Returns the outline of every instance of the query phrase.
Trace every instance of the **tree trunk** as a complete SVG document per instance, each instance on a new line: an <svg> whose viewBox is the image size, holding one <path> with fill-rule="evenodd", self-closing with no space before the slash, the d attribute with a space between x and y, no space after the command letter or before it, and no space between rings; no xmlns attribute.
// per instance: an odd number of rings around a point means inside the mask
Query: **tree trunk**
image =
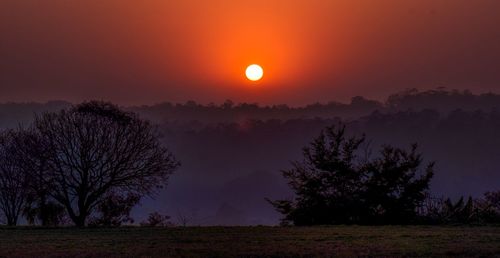
<svg viewBox="0 0 500 258"><path fill-rule="evenodd" d="M7 221L7 225L10 226L16 226L17 224L17 218L11 217L9 218L8 216Z"/></svg>
<svg viewBox="0 0 500 258"><path fill-rule="evenodd" d="M46 203L46 199L45 194L41 194L40 197L39 210L40 208L39 214L40 212L40 218L42 226L49 226L47 206Z"/></svg>
<svg viewBox="0 0 500 258"><path fill-rule="evenodd" d="M84 228L86 225L85 226L86 216L80 215L74 219L74 221L75 225L79 228Z"/></svg>
<svg viewBox="0 0 500 258"><path fill-rule="evenodd" d="M85 226L85 224L87 216L87 212L83 211L80 210L78 216L75 212L71 206L72 205L68 202L66 202L65 205L69 216L75 225L76 226L80 228L86 227Z"/></svg>

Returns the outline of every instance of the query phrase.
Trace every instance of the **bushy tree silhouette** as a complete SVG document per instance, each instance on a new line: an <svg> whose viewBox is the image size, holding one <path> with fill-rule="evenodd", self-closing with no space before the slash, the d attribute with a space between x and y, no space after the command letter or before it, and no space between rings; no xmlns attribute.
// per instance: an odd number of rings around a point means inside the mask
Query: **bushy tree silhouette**
<svg viewBox="0 0 500 258"><path fill-rule="evenodd" d="M149 214L147 219L139 224L144 227L160 227L169 226L173 224L168 220L170 220L170 216L160 214L159 212L153 212Z"/></svg>
<svg viewBox="0 0 500 258"><path fill-rule="evenodd" d="M132 209L140 200L140 196L134 194L130 194L125 195L114 192L109 192L106 196L103 201L98 204L96 208L98 215L91 219L90 224L93 226L97 226L114 227L122 225L122 223L132 223L135 221L131 218L130 213Z"/></svg>
<svg viewBox="0 0 500 258"><path fill-rule="evenodd" d="M481 221L489 223L500 223L500 189L499 191L493 192L489 192L485 193L483 198L477 201L477 205L480 211L480 217Z"/></svg>
<svg viewBox="0 0 500 258"><path fill-rule="evenodd" d="M58 203L52 200L48 201L44 201L37 203L28 197L28 201L27 204L23 210L23 214L27 221L29 225L35 225L39 220L42 226L49 226L53 227L58 226L65 222L66 218L66 215L64 207Z"/></svg>
<svg viewBox="0 0 500 258"><path fill-rule="evenodd" d="M425 199L429 183L434 173L433 170L434 163L428 164L422 176L417 175L419 169L422 163L422 159L421 154L417 153L417 146L415 143L409 151L388 146L383 146L380 157L366 163L363 169L366 176L364 198L364 206L369 207L369 211L367 215L366 222L372 224L402 224L416 221L417 209Z"/></svg>
<svg viewBox="0 0 500 258"><path fill-rule="evenodd" d="M289 185L295 193L296 197L294 201L281 200L271 202L285 217L285 221L291 221L296 225L330 224L345 223L355 223L359 221L359 216L364 208L361 201L364 176L360 165L356 163L356 152L364 140L364 137L358 138L354 137L350 138L345 138L345 127L338 128L328 127L310 144L312 145L303 149L304 160L300 162L293 162L293 169L283 171L283 175L288 181Z"/></svg>
<svg viewBox="0 0 500 258"><path fill-rule="evenodd" d="M286 200L270 201L275 208L284 215L284 223L291 222L296 225L339 224L410 223L416 216L418 207L424 199L429 182L433 175L433 163L428 164L422 176L418 175L422 160L415 145L408 151L387 146L382 149L380 157L370 160L369 151L361 148L366 137L347 137L344 124L326 128L303 152L304 160L300 162L294 162L292 170L284 170L283 174L295 194L294 200Z"/></svg>

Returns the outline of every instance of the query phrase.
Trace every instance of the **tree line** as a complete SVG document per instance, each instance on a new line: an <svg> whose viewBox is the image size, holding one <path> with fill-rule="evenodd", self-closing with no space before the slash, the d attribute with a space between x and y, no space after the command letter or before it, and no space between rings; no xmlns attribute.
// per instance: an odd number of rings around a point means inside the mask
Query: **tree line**
<svg viewBox="0 0 500 258"><path fill-rule="evenodd" d="M196 121L207 124L214 124L241 121L242 117L251 119L262 120L276 119L285 120L297 119L330 118L334 116L345 119L354 119L369 115L376 111L383 113L391 113L404 112L409 110L418 111L432 109L444 115L456 110L462 110L467 112L478 111L488 112L500 109L500 95L492 93L474 94L467 90L461 91L442 88L427 90L410 89L390 95L384 101L368 99L362 96L355 96L347 103L331 101L326 103L316 103L296 107L283 104L277 105L260 105L256 103L236 103L230 100L218 104L214 103L203 104L188 100L184 103L176 103L164 102L153 105L131 106L125 109L139 113L141 117L160 122L167 121L171 122L178 121L187 122ZM62 108L71 107L71 103L63 101L50 101L44 104L38 103L0 103L0 127L5 128L14 126L21 121L31 121L33 112L48 111L56 111Z"/></svg>
<svg viewBox="0 0 500 258"><path fill-rule="evenodd" d="M125 111L108 102L90 101L58 111L47 112L36 116L31 126L1 132L0 137L0 213L8 225L16 225L22 216L28 223L46 226L56 226L68 219L77 226L118 226L124 223L134 223L129 211L145 196L152 196L167 183L170 175L179 168L180 164L173 155L159 140L159 134L154 126L134 113ZM268 200L283 216L282 224L307 225L330 224L395 224L492 223L500 223L500 191L486 193L483 198L452 201L448 199L431 197L428 191L434 172L434 162L424 163L416 144L404 149L384 145L379 152L374 154L365 136L347 136L346 127L340 124L327 128L303 150L303 160L293 162L293 168L282 172L295 196L292 200ZM168 217L157 213L151 213L144 225L169 225Z"/></svg>

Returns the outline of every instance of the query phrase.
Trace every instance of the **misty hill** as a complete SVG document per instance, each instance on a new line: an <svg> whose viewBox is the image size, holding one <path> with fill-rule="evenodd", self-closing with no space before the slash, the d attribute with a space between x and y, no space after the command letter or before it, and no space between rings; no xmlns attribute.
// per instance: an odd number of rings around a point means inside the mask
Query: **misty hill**
<svg viewBox="0 0 500 258"><path fill-rule="evenodd" d="M177 215L189 216L189 223L193 225L234 224L276 224L280 216L265 202L265 198L277 199L291 196L279 171L290 167L290 161L300 159L302 150L324 127L337 123L340 119L347 120L348 133L359 134L365 133L374 150L383 144L405 147L414 142L419 143L425 159L437 161L436 174L430 189L437 196L479 195L486 191L498 189L500 180L500 161L497 156L500 143L500 95L490 94L475 95L469 92L438 90L420 92L412 90L390 96L385 103L355 97L350 104L330 103L297 108L284 106L262 107L252 104L199 105L193 102L182 104L164 104L129 108L158 124L165 143L182 163L181 169L171 177L168 187L154 200L147 200L134 212L139 221L150 211L159 211L171 215L175 221ZM30 122L33 113L54 110L70 105L66 102L52 102L45 104L0 104L0 127L13 127L19 122Z"/></svg>
<svg viewBox="0 0 500 258"><path fill-rule="evenodd" d="M189 101L184 104L178 104L164 103L151 106L131 107L130 109L139 113L149 119L162 122L169 121L185 122L190 121L196 121L204 124L208 123L231 122L243 122L249 119L263 120L274 119L287 120L292 119L325 118L339 117L345 119L355 119L376 111L388 113L411 110L416 111L428 109L432 109L442 113L447 113L459 109L467 111L484 110L482 111L500 110L500 94L487 93L476 95L468 91L448 90L441 88L432 90L422 91L411 89L391 95L383 102L372 100L359 96L353 97L349 103L330 102L326 104L317 103L301 107L291 107L286 105L260 106L254 103L250 104L246 103L236 104L229 100L220 105L211 104L207 105L198 104L193 101Z"/></svg>
<svg viewBox="0 0 500 258"><path fill-rule="evenodd" d="M46 103L37 103L33 102L27 103L4 103L0 104L0 128L12 128L18 126L18 124L29 124L32 120L34 115L38 113L58 111L59 110L71 106L71 103L64 101L50 101Z"/></svg>
<svg viewBox="0 0 500 258"><path fill-rule="evenodd" d="M219 105L213 104L204 105L191 101L181 104L173 104L168 102L152 105L124 107L129 110L139 113L142 117L158 123L178 123L182 124L193 123L193 127L199 127L206 124L229 123L233 122L242 123L248 120L264 120L277 119L281 120L319 118L339 118L351 120L368 115L375 111L383 113L391 113L410 110L416 111L430 109L443 113L448 113L458 109L468 111L482 110L483 111L500 110L500 95L492 93L474 94L469 91L448 90L441 88L432 90L422 91L413 88L391 95L383 102L372 100L359 96L353 97L350 103L341 103L333 101L325 104L317 103L301 107L292 107L285 105L261 106L255 103L243 103L235 104L230 99ZM45 103L8 103L0 104L0 128L14 127L19 123L29 123L35 113L56 110L70 106L71 103L63 101L53 101Z"/></svg>
<svg viewBox="0 0 500 258"><path fill-rule="evenodd" d="M453 90L449 91L444 88L438 88L433 90L421 91L417 89L411 89L389 96L384 104L387 109L394 111L415 110L432 109L443 113L447 113L459 109L469 111L481 110L485 111L496 110L500 110L500 95L492 93L474 94L467 90L463 91Z"/></svg>
<svg viewBox="0 0 500 258"><path fill-rule="evenodd" d="M224 203L242 211L248 210L248 217L255 217L255 212L269 219L262 224L271 223L276 218L270 206L266 209L264 197L287 197L288 193L280 176L280 169L290 168L290 160L301 159L301 149L327 125L336 124L336 119L319 119L276 120L247 122L243 127L237 124L226 124L189 131L164 130L165 140L183 162L183 166L178 174L174 176L161 201L178 208L190 209L194 207L201 207L207 211L207 216L215 214L218 207ZM454 111L447 115L431 110L412 111L384 114L377 112L348 123L348 132L359 135L365 133L374 149L383 144L405 147L414 142L418 142L427 161L437 160L436 174L431 186L431 191L437 196L452 196L469 195L478 196L488 190L494 190L499 187L500 177L500 161L497 157L500 138L497 133L500 129L500 113L493 111L489 112L477 111ZM262 200L262 206L258 207L248 200L250 194L253 200ZM268 176L265 181L257 171L266 171ZM231 194L218 194L225 189L229 189ZM242 182L248 183L244 188Z"/></svg>

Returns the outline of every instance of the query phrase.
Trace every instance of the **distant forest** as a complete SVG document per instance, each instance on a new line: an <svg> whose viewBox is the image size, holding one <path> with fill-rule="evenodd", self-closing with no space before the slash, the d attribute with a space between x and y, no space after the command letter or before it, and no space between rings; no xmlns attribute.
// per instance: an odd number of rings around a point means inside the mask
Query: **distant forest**
<svg viewBox="0 0 500 258"><path fill-rule="evenodd" d="M310 143L324 128L343 121L349 134L361 135L366 132L366 143L376 149L383 144L406 146L417 141L426 159L436 161L434 178L429 188L434 196L451 196L456 202L463 196L480 197L484 192L498 190L500 179L500 161L497 156L500 145L500 95L491 93L477 95L467 91L447 90L441 88L427 91L409 90L389 96L384 102L354 96L349 104L334 102L323 104L317 103L302 107L290 107L285 105L265 106L249 103L236 104L229 100L222 104L202 105L192 101L181 104L164 103L148 106L123 107L158 125L162 136L162 140L183 164L179 170L171 176L168 187L154 199L145 200L140 208L132 210L133 216L140 220L156 210L171 215L173 220L179 220L191 225L228 225L277 224L281 216L265 199L286 199L292 195L280 173L291 166L290 161L300 159L302 148ZM62 101L53 101L44 104L34 103L12 103L0 104L0 128L15 128L20 124L30 124L34 114L70 107L70 103Z"/></svg>
<svg viewBox="0 0 500 258"><path fill-rule="evenodd" d="M316 118L333 118L354 119L370 114L375 111L383 113L391 113L403 111L410 111L433 110L445 115L454 110L471 111L480 111L487 112L500 110L500 95L493 93L485 93L477 95L467 90L462 91L456 90L448 90L442 88L431 90L421 91L417 89L410 89L391 95L384 101L369 100L361 96L352 97L351 103L341 103L333 101L328 103L316 103L301 107L291 107L285 104L268 106L262 106L257 103L238 103L228 100L221 104L212 103L205 105L190 101L183 103L173 103L167 102L151 105L124 107L131 111L137 112L147 119L158 122L186 122L195 121L205 124L216 123L241 122L247 119L262 120L277 119L282 120ZM70 106L71 103L64 101L50 101L46 103L6 103L0 104L0 127L16 126L19 121L30 121L34 112L47 111L53 111Z"/></svg>

